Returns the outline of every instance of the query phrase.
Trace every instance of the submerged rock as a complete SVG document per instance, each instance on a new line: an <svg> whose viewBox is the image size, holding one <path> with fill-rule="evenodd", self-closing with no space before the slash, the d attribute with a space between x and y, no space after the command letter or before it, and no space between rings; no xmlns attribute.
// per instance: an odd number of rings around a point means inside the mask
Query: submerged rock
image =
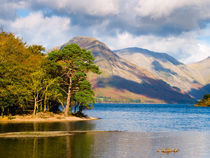
<svg viewBox="0 0 210 158"><path fill-rule="evenodd" d="M175 153L179 151L179 149L175 148L174 149L166 148L164 149L157 149L157 152L161 152L166 154L170 154L171 152Z"/></svg>

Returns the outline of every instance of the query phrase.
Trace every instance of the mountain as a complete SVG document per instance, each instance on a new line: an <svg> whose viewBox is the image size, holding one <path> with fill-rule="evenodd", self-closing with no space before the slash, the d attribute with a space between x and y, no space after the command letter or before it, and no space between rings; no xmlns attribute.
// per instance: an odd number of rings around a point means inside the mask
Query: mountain
<svg viewBox="0 0 210 158"><path fill-rule="evenodd" d="M202 78L198 75L196 75L196 71L193 69L189 67L178 61L174 58L165 53L161 53L150 51L149 50L140 48L132 47L133 48L128 48L114 51L117 55L126 60L131 61L136 65L149 71L158 79L162 80L167 83L172 87L176 87L181 90L180 91L184 93L188 93L191 89L198 89L202 87Z"/></svg>
<svg viewBox="0 0 210 158"><path fill-rule="evenodd" d="M176 59L169 55L165 53L154 52L146 49L135 47L129 47L131 48L127 48L119 50L115 50L112 52L117 53L119 52L121 54L133 54L140 53L145 55L148 56L158 59L164 62L169 62L175 65L182 65L182 63L176 60Z"/></svg>
<svg viewBox="0 0 210 158"><path fill-rule="evenodd" d="M196 71L195 74L200 77L200 81L204 86L198 89L191 89L191 92L190 90L189 94L194 96L195 98L200 99L201 99L204 94L209 94L210 92L210 57L207 58L203 60L202 61L187 65L190 68Z"/></svg>
<svg viewBox="0 0 210 158"><path fill-rule="evenodd" d="M191 64L188 65L190 68L196 70L196 73L200 75L199 76L203 77L202 78L201 81L205 84L209 84L210 82L210 57L209 57L205 59L199 62L198 62Z"/></svg>
<svg viewBox="0 0 210 158"><path fill-rule="evenodd" d="M143 67L138 66L135 62L126 60L121 57L112 51L103 43L96 39L91 37L86 37L80 36L72 39L63 45L62 47L67 44L73 43L77 43L81 47L91 51L95 59L95 64L99 66L102 72L102 74L98 76L93 74L89 74L89 79L91 82L96 95L99 102L100 101L114 102L117 101L123 102L134 101L139 101L146 103L152 102L155 103L189 103L194 101L189 95L182 92L177 88L169 85L169 84L158 78L152 73ZM165 57L175 64L180 65L182 64L171 57L164 54ZM159 63L153 63L157 65ZM161 68L157 66L158 69Z"/></svg>

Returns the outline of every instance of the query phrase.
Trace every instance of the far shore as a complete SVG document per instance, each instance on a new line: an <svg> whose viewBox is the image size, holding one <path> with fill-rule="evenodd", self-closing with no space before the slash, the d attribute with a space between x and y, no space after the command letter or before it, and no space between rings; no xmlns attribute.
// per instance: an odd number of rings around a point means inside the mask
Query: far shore
<svg viewBox="0 0 210 158"><path fill-rule="evenodd" d="M66 122L81 121L98 120L98 118L91 117L87 116L88 117L82 117L70 116L66 117L62 114L44 113L39 113L35 116L31 115L22 115L8 116L0 117L0 123L34 123L32 122L40 123L61 122Z"/></svg>
<svg viewBox="0 0 210 158"><path fill-rule="evenodd" d="M209 105L201 104L196 104L193 106L198 107L210 107Z"/></svg>

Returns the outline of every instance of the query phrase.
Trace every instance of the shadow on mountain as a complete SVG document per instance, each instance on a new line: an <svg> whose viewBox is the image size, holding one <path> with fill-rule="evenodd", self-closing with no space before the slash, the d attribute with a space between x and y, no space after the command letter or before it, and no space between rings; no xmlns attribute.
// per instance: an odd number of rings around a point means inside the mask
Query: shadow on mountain
<svg viewBox="0 0 210 158"><path fill-rule="evenodd" d="M161 71L164 72L174 75L177 75L177 73L169 69L165 68L157 61L153 61L152 63L154 70L161 72Z"/></svg>
<svg viewBox="0 0 210 158"><path fill-rule="evenodd" d="M209 94L210 92L210 84L208 84L203 87L199 89L193 89L188 93L193 96L197 99L199 100L202 99L205 94Z"/></svg>
<svg viewBox="0 0 210 158"><path fill-rule="evenodd" d="M170 85L165 82L161 80L157 80L146 77L143 77L144 82L140 83L135 82L130 80L125 79L118 76L113 76L109 78L99 78L97 85L99 87L104 88L108 86L121 90L127 90L131 92L136 94L140 94L148 97L163 100L168 103L195 103L195 100L191 98L188 94L183 94L179 92L176 88L172 88Z"/></svg>

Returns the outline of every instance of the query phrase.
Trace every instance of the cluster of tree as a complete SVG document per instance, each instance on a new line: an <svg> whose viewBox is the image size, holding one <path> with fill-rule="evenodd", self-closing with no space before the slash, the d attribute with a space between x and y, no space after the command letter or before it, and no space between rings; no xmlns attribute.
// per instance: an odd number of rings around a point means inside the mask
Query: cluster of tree
<svg viewBox="0 0 210 158"><path fill-rule="evenodd" d="M210 94L207 94L203 96L203 100L202 98L197 104L194 105L197 106L206 106L210 107Z"/></svg>
<svg viewBox="0 0 210 158"><path fill-rule="evenodd" d="M76 44L67 45L62 49L58 50L54 50L47 54L42 53L45 49L39 45L33 45L29 46L13 34L2 31L0 34L0 109L1 115L15 114L33 111L34 116L39 111L47 111L58 112L63 108L66 117L70 113L82 113L82 109L90 109L95 100L93 91L91 85L87 79L87 73L90 71L99 74L100 72L98 67L94 63L94 58L91 53L91 52L81 48Z"/></svg>

